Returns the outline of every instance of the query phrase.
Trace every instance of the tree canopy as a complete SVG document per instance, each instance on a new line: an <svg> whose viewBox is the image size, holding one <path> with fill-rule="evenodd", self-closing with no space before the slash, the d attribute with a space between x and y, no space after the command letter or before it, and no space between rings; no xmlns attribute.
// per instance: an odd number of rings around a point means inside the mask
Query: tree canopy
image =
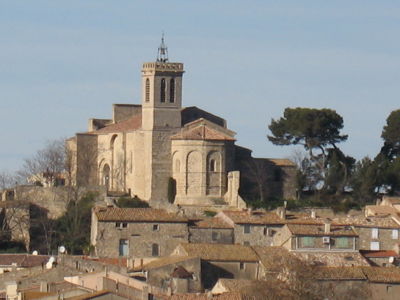
<svg viewBox="0 0 400 300"><path fill-rule="evenodd" d="M267 138L276 145L302 145L309 151L311 156L313 156L313 149L318 149L325 153L325 147L328 146L336 147L337 143L347 140L348 136L340 134L340 131L343 127L343 118L333 110L329 109L297 108L286 108L284 112L284 116L277 120L272 120L269 126L272 135Z"/></svg>
<svg viewBox="0 0 400 300"><path fill-rule="evenodd" d="M391 112L386 121L387 122L383 129L381 137L382 137L384 141L384 145L382 148L381 153L383 154L391 160L392 160L399 156L400 152L400 109Z"/></svg>

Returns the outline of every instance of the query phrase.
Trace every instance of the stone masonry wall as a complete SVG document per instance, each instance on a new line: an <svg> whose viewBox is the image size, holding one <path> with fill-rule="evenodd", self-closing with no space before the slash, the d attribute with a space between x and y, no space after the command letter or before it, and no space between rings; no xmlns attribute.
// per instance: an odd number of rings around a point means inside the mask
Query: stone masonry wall
<svg viewBox="0 0 400 300"><path fill-rule="evenodd" d="M190 243L208 243L229 244L233 244L234 240L233 233L233 229L228 228L226 229L218 229L189 227L189 233L190 231L189 240Z"/></svg>
<svg viewBox="0 0 400 300"><path fill-rule="evenodd" d="M134 222L126 223L126 228L120 227L116 227L116 222L98 222L96 242L96 254L100 257L119 257L119 250L120 240L128 240L128 245L129 249L128 254L129 257L135 257L139 258L152 256L152 244L159 244L159 256L169 256L178 244L188 242L188 231L186 223L166 223L146 222L136 223ZM158 225L158 229L154 228Z"/></svg>

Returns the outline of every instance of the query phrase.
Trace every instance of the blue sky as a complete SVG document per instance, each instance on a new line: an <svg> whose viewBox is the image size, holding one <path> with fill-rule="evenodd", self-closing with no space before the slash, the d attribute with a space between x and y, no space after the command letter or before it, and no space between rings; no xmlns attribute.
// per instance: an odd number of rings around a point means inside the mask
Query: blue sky
<svg viewBox="0 0 400 300"><path fill-rule="evenodd" d="M277 147L266 140L267 126L272 118L280 118L285 107L333 108L344 117L344 133L349 135L348 141L339 145L346 153L357 158L376 155L382 144L380 134L386 118L392 110L400 108L399 94L400 90L400 3L396 1L238 1L228 0L178 1L103 1L99 0L59 1L13 1L0 0L0 125L1 131L0 170L14 170L20 168L23 157L28 157L43 146L47 140L72 136L77 132L85 131L88 117L111 118L111 103L140 103L140 70L142 62L154 60L162 31L165 32L170 60L185 63L183 99L185 107L194 105L226 118L229 128L237 132L238 144L253 149L256 157L290 157L294 147Z"/></svg>

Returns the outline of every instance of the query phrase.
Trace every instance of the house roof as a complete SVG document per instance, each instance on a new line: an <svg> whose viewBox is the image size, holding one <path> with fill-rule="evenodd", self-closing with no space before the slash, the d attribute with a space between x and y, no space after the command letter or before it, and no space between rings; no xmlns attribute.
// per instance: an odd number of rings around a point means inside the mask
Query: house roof
<svg viewBox="0 0 400 300"><path fill-rule="evenodd" d="M277 214L273 212L257 211L252 211L249 210L245 211L223 211L223 214L237 224L252 224L256 225L275 224L279 224L283 225L285 222L285 220L281 219Z"/></svg>
<svg viewBox="0 0 400 300"><path fill-rule="evenodd" d="M154 260L142 266L137 266L132 270L130 271L138 271L156 269L163 266L175 264L190 260L197 257L193 256L165 256L167 257L162 257Z"/></svg>
<svg viewBox="0 0 400 300"><path fill-rule="evenodd" d="M87 293L80 295L72 297L69 297L68 300L86 300L96 298L107 294L111 294L111 292L107 290L103 290L99 291L91 293Z"/></svg>
<svg viewBox="0 0 400 300"><path fill-rule="evenodd" d="M364 257L371 258L384 258L395 257L399 257L400 255L398 254L393 250L382 250L378 251L368 250L360 250L360 252Z"/></svg>
<svg viewBox="0 0 400 300"><path fill-rule="evenodd" d="M303 224L287 224L288 228L293 235L312 236L359 236L351 227L345 226L339 226L331 225L329 233L325 233L324 225Z"/></svg>
<svg viewBox="0 0 400 300"><path fill-rule="evenodd" d="M105 207L95 207L95 213L99 221L116 221L139 222L163 222L180 223L184 223L188 222L188 219L184 217L176 215L177 214L166 212L165 210L149 208L127 208Z"/></svg>
<svg viewBox="0 0 400 300"><path fill-rule="evenodd" d="M389 215L398 213L398 210L395 208L391 206L379 205L367 205L366 207L365 205L365 210L370 214L377 215L375 216L382 215Z"/></svg>
<svg viewBox="0 0 400 300"><path fill-rule="evenodd" d="M221 219L217 217L213 217L211 218L206 218L202 220L195 222L194 226L195 228L214 229L229 229L233 228L231 225L225 222Z"/></svg>
<svg viewBox="0 0 400 300"><path fill-rule="evenodd" d="M370 266L367 260L358 252L313 252L315 251L309 252L298 251L290 253L294 255L294 256L312 265L318 266L335 267L340 267L363 266Z"/></svg>
<svg viewBox="0 0 400 300"><path fill-rule="evenodd" d="M137 114L123 121L116 123L109 124L102 128L95 131L90 132L90 133L95 134L105 134L117 132L124 132L136 130L141 128L142 120L142 116L141 114Z"/></svg>
<svg viewBox="0 0 400 300"><path fill-rule="evenodd" d="M12 266L14 262L18 268L19 267L28 268L30 267L39 266L43 263L45 263L49 260L50 256L46 255L40 255L18 254L0 254L0 266Z"/></svg>
<svg viewBox="0 0 400 300"><path fill-rule="evenodd" d="M318 267L313 271L315 271L314 275L316 279L323 280L366 280L367 278L363 271L363 268L359 267Z"/></svg>
<svg viewBox="0 0 400 300"><path fill-rule="evenodd" d="M164 299L175 300L211 300L209 299L216 300L262 300L265 298L256 297L251 295L247 295L240 292L229 292L218 295L209 295L205 293L201 294L193 294L195 293L187 294L175 294L170 296L169 297Z"/></svg>
<svg viewBox="0 0 400 300"><path fill-rule="evenodd" d="M376 228L374 227L385 228L400 228L400 225L395 222L390 216L378 217L352 216L350 217L333 218L332 221L334 224L347 226L345 225L348 225L358 227L371 227Z"/></svg>
<svg viewBox="0 0 400 300"><path fill-rule="evenodd" d="M238 279L233 279L221 278L217 281L229 292L240 291L247 287L259 287L259 288L263 285L269 284L265 281L258 280Z"/></svg>
<svg viewBox="0 0 400 300"><path fill-rule="evenodd" d="M310 214L302 213L298 213L286 212L286 218L282 219L276 212L269 211L255 210L247 210L235 211L231 210L229 211L222 211L223 215L219 213L219 217L224 218L224 215L231 220L234 224L242 224L265 225L282 225L290 223L299 224L323 224L323 220L319 218L311 218Z"/></svg>
<svg viewBox="0 0 400 300"><path fill-rule="evenodd" d="M297 165L294 162L289 159L269 158L266 159L272 162L277 166L289 166L294 167Z"/></svg>
<svg viewBox="0 0 400 300"><path fill-rule="evenodd" d="M183 243L178 246L189 256L197 256L204 260L210 261L245 262L257 262L259 258L251 247L237 244L193 244Z"/></svg>
<svg viewBox="0 0 400 300"><path fill-rule="evenodd" d="M277 261L282 260L288 261L288 259L293 258L294 258L293 254L286 249L282 247L274 246L267 247L259 246L253 246L252 248L256 253L259 258L259 260L266 269L271 270L272 270L278 267L280 268L282 266L277 266Z"/></svg>
<svg viewBox="0 0 400 300"><path fill-rule="evenodd" d="M399 268L391 267L364 267L362 269L364 273L367 277L370 282L381 283L400 283L400 270Z"/></svg>

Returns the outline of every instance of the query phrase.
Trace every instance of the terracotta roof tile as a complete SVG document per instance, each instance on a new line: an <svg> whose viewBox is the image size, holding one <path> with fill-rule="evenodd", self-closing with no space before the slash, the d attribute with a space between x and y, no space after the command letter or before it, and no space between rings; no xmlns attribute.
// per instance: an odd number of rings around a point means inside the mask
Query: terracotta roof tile
<svg viewBox="0 0 400 300"><path fill-rule="evenodd" d="M262 264L266 269L271 270L275 269L277 266L276 262L283 259L287 261L291 258L292 258L296 257L290 252L286 249L282 247L274 246L265 247L259 246L252 246L253 250L255 251L259 258Z"/></svg>
<svg viewBox="0 0 400 300"><path fill-rule="evenodd" d="M223 261L246 262L257 262L259 258L251 247L237 244L192 244L184 243L177 246L182 248L188 256L197 256L204 260L213 261Z"/></svg>
<svg viewBox="0 0 400 300"><path fill-rule="evenodd" d="M315 269L315 278L321 280L366 280L367 278L363 271L363 268L359 267L319 267Z"/></svg>
<svg viewBox="0 0 400 300"><path fill-rule="evenodd" d="M395 267L366 267L362 269L364 273L367 277L370 282L385 283L400 283L400 269Z"/></svg>
<svg viewBox="0 0 400 300"><path fill-rule="evenodd" d="M277 213L270 211L252 211L249 210L245 211L223 211L223 214L235 223L240 224L269 225L282 225L290 223L297 224L323 224L323 219L317 218L311 218L310 214L302 213L291 213L287 212L285 219L280 218Z"/></svg>
<svg viewBox="0 0 400 300"><path fill-rule="evenodd" d="M260 225L267 224L282 224L282 225L286 222L273 212L257 211L247 211L223 211L223 214L233 221L234 223L239 224L256 224Z"/></svg>
<svg viewBox="0 0 400 300"><path fill-rule="evenodd" d="M369 227L390 228L400 228L400 225L395 222L390 216L388 217L374 217L354 216L350 216L352 217L333 218L332 221L334 224L341 225L348 225L358 227Z"/></svg>
<svg viewBox="0 0 400 300"><path fill-rule="evenodd" d="M400 255L398 254L393 250L384 250L378 251L364 250L360 250L360 253L365 257L370 258L374 258L395 257L399 257Z"/></svg>
<svg viewBox="0 0 400 300"><path fill-rule="evenodd" d="M225 293L223 293L223 294L210 296L206 294L176 294L164 299L177 300L211 300L209 299L216 300L263 300L263 298L255 297L250 295L246 295L240 292L229 292Z"/></svg>
<svg viewBox="0 0 400 300"><path fill-rule="evenodd" d="M379 205L369 205L365 206L365 208L368 212L370 214L377 215L375 216L382 215L389 215L398 213L398 210L393 207L389 206Z"/></svg>
<svg viewBox="0 0 400 300"><path fill-rule="evenodd" d="M138 271L155 269L163 266L175 264L190 260L197 257L193 256L168 256L166 257L162 257L154 260L142 266L137 266L132 270L130 271Z"/></svg>
<svg viewBox="0 0 400 300"><path fill-rule="evenodd" d="M125 132L140 129L141 127L142 122L142 118L141 114L138 114L126 120L108 125L98 130L89 133L96 134L104 134L118 132Z"/></svg>
<svg viewBox="0 0 400 300"><path fill-rule="evenodd" d="M287 224L288 228L291 232L292 234L296 235L300 235L323 236L358 236L358 235L351 227L343 226L339 226L331 225L331 228L329 233L325 233L324 226L325 225L314 225L306 224L308 225L302 224Z"/></svg>
<svg viewBox="0 0 400 300"><path fill-rule="evenodd" d="M296 251L291 252L294 256L305 262L315 266L338 267L364 266L370 266L367 260L358 252L317 252L313 251L311 252Z"/></svg>
<svg viewBox="0 0 400 300"><path fill-rule="evenodd" d="M100 207L96 207L95 210L96 215L99 221L116 221L139 222L163 222L184 223L189 222L187 218L171 213L166 212L165 210L149 208L130 208Z"/></svg>

